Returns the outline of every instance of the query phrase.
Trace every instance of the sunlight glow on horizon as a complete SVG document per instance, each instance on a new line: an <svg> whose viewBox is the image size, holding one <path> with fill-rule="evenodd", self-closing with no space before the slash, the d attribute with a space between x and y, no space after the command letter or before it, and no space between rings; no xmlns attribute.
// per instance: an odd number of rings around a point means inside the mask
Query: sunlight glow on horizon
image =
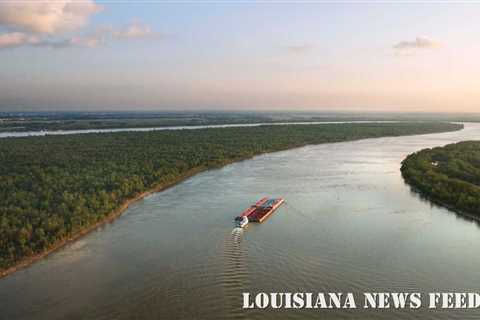
<svg viewBox="0 0 480 320"><path fill-rule="evenodd" d="M306 3L166 4L158 3L128 4L119 2L84 0L61 0L57 1L21 2L9 1L0 3L0 111L31 110L241 110L378 111L476 112L480 101L478 86L480 44L475 40L480 31L477 19L480 12L480 4L340 4ZM44 6L49 6L51 14L43 16Z"/></svg>

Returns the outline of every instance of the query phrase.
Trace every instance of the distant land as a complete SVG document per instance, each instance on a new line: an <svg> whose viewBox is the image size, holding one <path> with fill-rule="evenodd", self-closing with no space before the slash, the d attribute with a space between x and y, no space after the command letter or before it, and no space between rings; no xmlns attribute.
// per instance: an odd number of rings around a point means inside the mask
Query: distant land
<svg viewBox="0 0 480 320"><path fill-rule="evenodd" d="M338 142L372 138L444 132L463 129L463 125L459 124L432 122L352 123L309 125L266 125L247 127L139 132L99 133L0 139L0 233L0 275L5 275L40 258L71 240L83 235L97 226L118 216L131 202L139 199L152 192L161 190L197 173L212 168L217 168L233 162L250 158L256 155L314 144Z"/></svg>
<svg viewBox="0 0 480 320"><path fill-rule="evenodd" d="M143 112L0 112L0 132L10 132L70 130L103 129L138 128L182 126L265 123L300 122L369 121L436 121L459 122L480 122L480 113L393 113L353 112L205 112L148 112Z"/></svg>

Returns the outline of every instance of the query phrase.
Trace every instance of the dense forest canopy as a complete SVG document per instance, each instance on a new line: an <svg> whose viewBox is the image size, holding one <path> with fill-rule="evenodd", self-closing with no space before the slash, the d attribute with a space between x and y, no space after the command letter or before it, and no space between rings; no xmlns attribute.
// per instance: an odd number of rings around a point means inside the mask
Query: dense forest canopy
<svg viewBox="0 0 480 320"><path fill-rule="evenodd" d="M406 181L419 191L430 199L458 211L480 216L480 141L467 141L431 149L425 149L410 155L403 161L401 170Z"/></svg>
<svg viewBox="0 0 480 320"><path fill-rule="evenodd" d="M444 123L418 123L378 123L268 126L213 129L110 133L0 139L0 270L7 268L23 258L40 253L102 220L126 201L147 190L174 182L188 174L196 171L219 166L259 154L312 144L369 138L440 132L462 129L463 125Z"/></svg>

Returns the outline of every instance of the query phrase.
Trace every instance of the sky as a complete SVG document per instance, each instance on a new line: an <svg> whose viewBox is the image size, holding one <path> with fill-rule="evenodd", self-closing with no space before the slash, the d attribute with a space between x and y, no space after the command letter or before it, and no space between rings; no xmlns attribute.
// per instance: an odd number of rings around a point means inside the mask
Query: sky
<svg viewBox="0 0 480 320"><path fill-rule="evenodd" d="M324 111L439 112L476 112L480 103L480 22L480 3L363 2L277 1L206 1L202 2L58 0L1 0L0 5L0 111L74 110L79 111L110 110L129 111L152 110L246 110Z"/></svg>

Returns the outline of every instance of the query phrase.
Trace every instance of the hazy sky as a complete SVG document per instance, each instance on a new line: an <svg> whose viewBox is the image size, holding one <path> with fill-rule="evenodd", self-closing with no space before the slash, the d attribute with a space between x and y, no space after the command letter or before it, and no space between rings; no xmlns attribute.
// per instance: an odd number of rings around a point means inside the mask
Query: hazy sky
<svg viewBox="0 0 480 320"><path fill-rule="evenodd" d="M228 4L224 2L180 3L153 1L93 1L89 0L15 1L1 0L0 5L0 110L178 110L189 109L255 110L456 111L478 111L480 103L480 4L413 4L323 3L311 1L301 3L240 1Z"/></svg>

